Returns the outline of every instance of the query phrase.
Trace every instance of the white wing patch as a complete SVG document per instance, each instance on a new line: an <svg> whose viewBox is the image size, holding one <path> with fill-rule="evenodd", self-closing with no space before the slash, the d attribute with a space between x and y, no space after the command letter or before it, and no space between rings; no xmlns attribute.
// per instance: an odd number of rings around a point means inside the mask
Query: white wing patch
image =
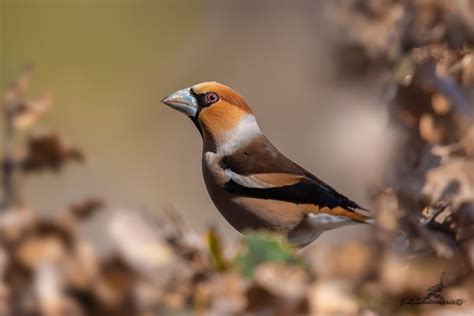
<svg viewBox="0 0 474 316"><path fill-rule="evenodd" d="M274 187L274 186L261 180L254 176L243 176L238 174L234 172L230 169L225 169L225 173L229 178L229 179L242 186L250 188L256 188L261 189L270 188Z"/></svg>
<svg viewBox="0 0 474 316"><path fill-rule="evenodd" d="M229 180L231 180L240 185L249 188L263 189L283 187L293 185L297 183L301 180L302 176L292 174L282 173L264 173L249 175L241 175L234 172L228 168L224 170L224 171Z"/></svg>
<svg viewBox="0 0 474 316"><path fill-rule="evenodd" d="M318 232L322 232L343 226L360 223L356 221L354 221L350 217L343 216L332 215L325 213L317 213L319 214L309 213L308 216L308 221L313 229Z"/></svg>

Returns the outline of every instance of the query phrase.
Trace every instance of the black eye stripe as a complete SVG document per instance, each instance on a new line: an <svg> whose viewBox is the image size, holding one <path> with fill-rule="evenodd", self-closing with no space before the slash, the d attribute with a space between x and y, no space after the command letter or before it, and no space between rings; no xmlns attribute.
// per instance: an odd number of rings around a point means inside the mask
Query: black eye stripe
<svg viewBox="0 0 474 316"><path fill-rule="evenodd" d="M192 89L190 89L191 93L194 97L196 100L198 104L199 108L203 108L201 107L205 106L205 94L199 94L195 93Z"/></svg>
<svg viewBox="0 0 474 316"><path fill-rule="evenodd" d="M195 124L198 122L197 119L198 118L200 113L203 108L207 107L207 105L205 103L205 95L204 93L200 94L195 93L195 92L191 87L190 91L191 95L196 99L198 106L197 113L196 111L195 117L196 119Z"/></svg>
<svg viewBox="0 0 474 316"><path fill-rule="evenodd" d="M197 102L198 106L198 111L197 115L199 115L200 111L205 108L211 105L219 100L219 97L217 93L211 92L198 94L193 91L193 89L190 89L191 94L194 96Z"/></svg>

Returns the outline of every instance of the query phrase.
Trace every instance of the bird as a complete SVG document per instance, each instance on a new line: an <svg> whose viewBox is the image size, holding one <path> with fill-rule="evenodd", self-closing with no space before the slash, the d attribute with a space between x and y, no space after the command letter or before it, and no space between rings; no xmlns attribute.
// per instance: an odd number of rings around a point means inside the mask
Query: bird
<svg viewBox="0 0 474 316"><path fill-rule="evenodd" d="M215 82L203 82L175 92L162 99L163 103L189 117L197 128L203 140L202 155L202 173L209 196L221 215L238 231L245 234L246 230L266 229L284 235L290 243L298 247L303 247L311 243L323 232L350 224L363 223L373 224L374 220L369 211L338 192L332 187L282 154L263 133L250 106L241 95L228 86Z"/></svg>

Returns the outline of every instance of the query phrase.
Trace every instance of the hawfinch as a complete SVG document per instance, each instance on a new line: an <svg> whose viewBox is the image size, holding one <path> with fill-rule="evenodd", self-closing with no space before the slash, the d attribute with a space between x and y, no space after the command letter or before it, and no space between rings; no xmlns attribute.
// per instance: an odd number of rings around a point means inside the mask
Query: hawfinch
<svg viewBox="0 0 474 316"><path fill-rule="evenodd" d="M224 218L237 230L241 232L247 229L267 229L284 234L290 242L298 246L305 246L314 240L324 231L354 223L371 223L373 220L367 211L279 152L263 134L250 107L241 95L227 86L214 82L205 82L173 93L161 101L167 105L187 115L193 122L203 138L202 167L204 181L211 199Z"/></svg>

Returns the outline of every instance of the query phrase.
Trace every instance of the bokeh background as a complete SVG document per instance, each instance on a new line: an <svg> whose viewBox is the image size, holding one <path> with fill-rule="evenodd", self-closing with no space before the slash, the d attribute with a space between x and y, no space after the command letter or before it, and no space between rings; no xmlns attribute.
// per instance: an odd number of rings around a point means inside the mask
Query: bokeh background
<svg viewBox="0 0 474 316"><path fill-rule="evenodd" d="M367 188L377 185L379 174L390 153L391 138L384 109L378 106L384 97L378 79L365 76L355 80L347 80L343 69L335 65L335 44L340 36L333 27L323 1L130 1L120 0L94 1L84 0L66 1L2 0L0 7L0 86L5 86L25 63L35 64L34 93L52 92L55 107L35 130L60 130L69 141L84 148L88 157L88 165L69 165L60 176L46 173L25 180L24 186L26 199L45 213L54 212L70 202L90 194L102 195L111 205L143 206L158 211L170 205L181 211L193 227L199 230L212 223L232 237L239 237L220 216L207 195L201 176L201 139L189 120L159 102L163 97L176 90L204 81L217 81L232 87L244 95L253 108L263 130L282 152L363 205L368 205ZM352 238L350 232L364 229L349 227L328 235L323 240Z"/></svg>
<svg viewBox="0 0 474 316"><path fill-rule="evenodd" d="M474 0L192 1L94 1L0 0L1 173L0 230L0 315L245 315L473 315L474 306ZM244 239L219 216L205 191L200 170L201 139L189 119L160 103L161 98L176 90L209 79L218 81L239 90L253 107L263 130L281 151L359 203L374 210L375 224L347 227L326 233L310 246L298 251L278 236L263 232L249 232ZM87 164L82 164L82 149L86 152Z"/></svg>

